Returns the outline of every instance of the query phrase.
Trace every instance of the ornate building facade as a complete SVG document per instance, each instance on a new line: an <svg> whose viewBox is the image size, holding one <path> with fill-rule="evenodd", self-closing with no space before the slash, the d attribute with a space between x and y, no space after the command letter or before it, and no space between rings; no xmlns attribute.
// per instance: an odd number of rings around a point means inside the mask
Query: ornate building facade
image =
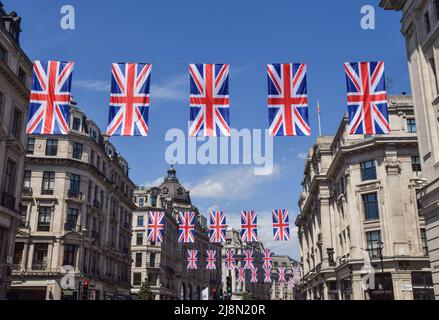
<svg viewBox="0 0 439 320"><path fill-rule="evenodd" d="M264 283L263 256L264 246L262 242L248 243L242 241L241 235L240 231L230 228L226 232L226 243L222 251L222 290L223 294L226 299L235 300L251 299L260 300L270 300L270 284ZM244 267L244 255L243 250L253 250L254 266L257 269L258 283L251 283L251 274L250 270L246 270L245 275L245 281L239 283L238 278L238 267ZM226 263L225 258L227 249L231 249L235 251L236 267L234 271L226 270ZM231 292L228 292L227 287L228 277L231 284Z"/></svg>
<svg viewBox="0 0 439 320"><path fill-rule="evenodd" d="M132 214L135 208L132 198L135 186L128 176L128 164L117 152L115 148L102 134L96 124L72 104L70 119L70 133L66 135L30 135L27 141L21 208L22 224L17 235L13 260L12 285L9 294L9 299L120 299L129 297L131 258L130 250ZM63 279L68 268L73 276L68 287Z"/></svg>
<svg viewBox="0 0 439 320"><path fill-rule="evenodd" d="M362 136L348 134L347 117L343 119L335 136L319 137L310 152L306 163L303 181L303 190L299 203L301 212L296 221L301 249L301 262L304 274L301 281L301 290L306 299L342 300L385 299L433 299L433 293L430 267L425 234L426 228L423 215L418 214L416 192L421 185L419 177L421 170L412 100L409 96L389 97L389 114L391 131L389 135Z"/></svg>
<svg viewBox="0 0 439 320"><path fill-rule="evenodd" d="M201 300L203 291L207 289L209 293L209 299L214 299L214 293L219 291L221 284L220 254L222 246L209 243L207 220L192 203L189 192L181 185L176 175L176 171L172 166L168 171L163 183L157 187L135 189L135 200L137 207L132 220L133 235L131 245L133 263L132 268L132 292L134 299L144 281L148 281L154 300ZM178 212L191 211L196 212L195 243L185 244L178 243ZM148 241L146 231L149 211L161 211L165 212L164 225L164 241L155 243ZM187 270L187 249L198 250L198 270ZM206 250L217 250L217 270L206 270Z"/></svg>
<svg viewBox="0 0 439 320"><path fill-rule="evenodd" d="M420 156L423 168L423 177L425 183L418 193L420 212L425 218L429 252L431 263L436 299L439 299L439 165L439 123L438 119L439 111L439 55L438 51L439 45L439 0L381 0L380 5L383 9L402 11L403 15L401 31L406 40L407 52L416 119L419 128L418 133Z"/></svg>
<svg viewBox="0 0 439 320"><path fill-rule="evenodd" d="M24 165L25 149L25 122L27 118L27 111L32 64L21 48L19 40L21 30L20 26L21 18L14 12L7 14L0 1L0 178L0 300L5 299L6 292L10 286L15 237L20 221L20 217L18 213Z"/></svg>
<svg viewBox="0 0 439 320"><path fill-rule="evenodd" d="M298 262L286 255L274 255L273 258L272 281L271 292L271 300L300 300L300 295L299 288L301 275L300 272L300 266ZM281 284L279 281L279 267L285 268L285 283ZM297 273L294 277L294 268L297 268ZM293 280L294 285L291 285L290 280Z"/></svg>

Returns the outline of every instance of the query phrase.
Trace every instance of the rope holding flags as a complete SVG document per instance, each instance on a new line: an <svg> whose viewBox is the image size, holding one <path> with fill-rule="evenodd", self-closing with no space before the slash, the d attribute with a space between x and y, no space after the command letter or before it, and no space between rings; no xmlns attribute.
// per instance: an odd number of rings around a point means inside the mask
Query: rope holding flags
<svg viewBox="0 0 439 320"><path fill-rule="evenodd" d="M26 129L26 134L64 135L69 133L69 123L73 62L53 61L35 61L33 71L33 80L29 103L29 117ZM148 136L149 130L150 85L152 65L145 63L112 63L111 86L107 132L107 136ZM311 136L311 131L309 119L307 80L307 64L303 63L267 64L268 86L268 103L269 133L273 136ZM383 61L370 62L345 62L344 67L346 76L349 119L349 134L390 134L390 127L384 65ZM190 119L189 136L231 136L230 119L229 75L229 64L189 64L190 82ZM319 133L321 135L320 120L320 103L318 103Z"/></svg>

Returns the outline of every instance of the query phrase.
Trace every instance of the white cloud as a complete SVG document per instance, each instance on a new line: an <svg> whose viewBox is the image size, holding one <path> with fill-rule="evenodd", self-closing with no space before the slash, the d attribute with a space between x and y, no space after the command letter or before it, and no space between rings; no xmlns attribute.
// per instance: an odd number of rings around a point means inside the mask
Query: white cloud
<svg viewBox="0 0 439 320"><path fill-rule="evenodd" d="M302 160L306 160L308 157L308 153L304 152L302 152L298 154L297 157Z"/></svg>
<svg viewBox="0 0 439 320"><path fill-rule="evenodd" d="M155 187L161 185L163 183L164 179L163 177L160 177L156 179L151 181L146 181L144 184L144 186L148 188L153 187Z"/></svg>
<svg viewBox="0 0 439 320"><path fill-rule="evenodd" d="M95 80L78 80L73 82L76 86L82 89L84 89L92 91L106 91L106 92L110 91L110 83L109 81Z"/></svg>
<svg viewBox="0 0 439 320"><path fill-rule="evenodd" d="M198 198L217 199L234 200L246 198L254 194L259 187L267 182L267 181L277 179L279 176L279 168L275 166L272 173L269 175L255 175L252 167L246 167L229 170L225 170L217 173L213 173L202 179L192 186L190 188L192 197Z"/></svg>

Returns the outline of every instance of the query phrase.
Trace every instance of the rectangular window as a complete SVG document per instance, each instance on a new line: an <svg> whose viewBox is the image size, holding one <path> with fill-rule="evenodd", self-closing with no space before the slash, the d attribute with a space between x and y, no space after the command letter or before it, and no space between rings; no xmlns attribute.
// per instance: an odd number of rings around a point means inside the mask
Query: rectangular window
<svg viewBox="0 0 439 320"><path fill-rule="evenodd" d="M133 286L141 286L142 282L142 274L140 273L133 273Z"/></svg>
<svg viewBox="0 0 439 320"><path fill-rule="evenodd" d="M77 222L79 214L79 210L76 208L68 208L67 211L67 217L65 226L65 230L67 231L71 231L76 229Z"/></svg>
<svg viewBox="0 0 439 320"><path fill-rule="evenodd" d="M42 194L49 194L49 195L53 194L54 187L55 181L55 172L45 172L43 173L42 190Z"/></svg>
<svg viewBox="0 0 439 320"><path fill-rule="evenodd" d="M142 265L142 253L136 253L135 258L135 266L137 267L141 267Z"/></svg>
<svg viewBox="0 0 439 320"><path fill-rule="evenodd" d="M407 119L407 124L408 132L411 133L415 133L417 132L416 121L415 119Z"/></svg>
<svg viewBox="0 0 439 320"><path fill-rule="evenodd" d="M14 108L12 119L10 132L11 136L15 137L15 138L19 139L21 135L22 117L22 113L16 108Z"/></svg>
<svg viewBox="0 0 439 320"><path fill-rule="evenodd" d="M360 163L362 181L375 180L377 179L376 171L375 160L372 160L368 161Z"/></svg>
<svg viewBox="0 0 439 320"><path fill-rule="evenodd" d="M435 99L438 94L438 81L436 68L436 64L434 58L430 58L432 59L429 59L429 64L431 77L432 87L433 92L432 93Z"/></svg>
<svg viewBox="0 0 439 320"><path fill-rule="evenodd" d="M379 209L378 204L377 193L372 193L370 194L365 194L362 196L365 213L365 219L368 220L374 220L379 219Z"/></svg>
<svg viewBox="0 0 439 320"><path fill-rule="evenodd" d="M34 251L32 269L35 270L43 270L47 269L47 264L48 244L46 243L36 243L34 246Z"/></svg>
<svg viewBox="0 0 439 320"><path fill-rule="evenodd" d="M82 160L83 144L75 142L73 142L73 150L72 154L73 158L78 160Z"/></svg>
<svg viewBox="0 0 439 320"><path fill-rule="evenodd" d="M74 195L78 195L80 191L80 175L70 174L70 180L69 193L73 193Z"/></svg>
<svg viewBox="0 0 439 320"><path fill-rule="evenodd" d="M144 217L142 216L137 216L137 226L144 226Z"/></svg>
<svg viewBox="0 0 439 320"><path fill-rule="evenodd" d="M436 19L439 20L439 0L435 0L434 3L436 15Z"/></svg>
<svg viewBox="0 0 439 320"><path fill-rule="evenodd" d="M23 182L23 189L26 190L30 190L31 186L31 181L32 171L29 170L25 170Z"/></svg>
<svg viewBox="0 0 439 320"><path fill-rule="evenodd" d="M75 266L75 260L76 246L71 244L66 244L65 243L64 248L63 265L66 266L66 265L71 266Z"/></svg>
<svg viewBox="0 0 439 320"><path fill-rule="evenodd" d="M156 266L156 254L154 253L150 253L150 257L149 266L153 268L157 267Z"/></svg>
<svg viewBox="0 0 439 320"><path fill-rule="evenodd" d="M26 150L26 154L31 155L33 155L35 150L35 138L28 138Z"/></svg>
<svg viewBox="0 0 439 320"><path fill-rule="evenodd" d="M370 232L366 232L367 247L367 251L368 251L371 258L374 259L380 258L380 253L378 248L378 244L381 240L381 235L380 231L374 231Z"/></svg>
<svg viewBox="0 0 439 320"><path fill-rule="evenodd" d="M4 62L5 63L7 63L7 59L8 53L6 49L2 46L0 46L0 60Z"/></svg>
<svg viewBox="0 0 439 320"><path fill-rule="evenodd" d="M16 163L8 159L7 161L5 173L5 178L3 187L3 191L9 195L11 195L11 196L15 194L14 190L15 188L16 168Z"/></svg>
<svg viewBox="0 0 439 320"><path fill-rule="evenodd" d="M57 155L58 147L58 140L54 139L47 139L46 144L46 155L49 156L55 156Z"/></svg>
<svg viewBox="0 0 439 320"><path fill-rule="evenodd" d="M18 77L21 82L25 85L26 85L27 77L27 75L25 71L20 67L18 69Z"/></svg>
<svg viewBox="0 0 439 320"><path fill-rule="evenodd" d="M425 229L421 229L421 241L422 251L424 255L424 256L428 256L429 254L427 238L426 230Z"/></svg>
<svg viewBox="0 0 439 320"><path fill-rule="evenodd" d="M41 206L39 209L38 222L37 231L50 231L51 217L52 211L52 207L46 207Z"/></svg>
<svg viewBox="0 0 439 320"><path fill-rule="evenodd" d="M431 29L431 25L429 16L429 12L428 11L424 14L424 18L425 30L427 34L430 33Z"/></svg>
<svg viewBox="0 0 439 320"><path fill-rule="evenodd" d="M136 236L136 245L142 245L143 243L143 233L137 233Z"/></svg>
<svg viewBox="0 0 439 320"><path fill-rule="evenodd" d="M76 117L73 117L72 124L72 130L79 131L80 131L81 127L81 119Z"/></svg>
<svg viewBox="0 0 439 320"><path fill-rule="evenodd" d="M158 196L155 195L151 196L151 205L152 207L156 207L157 205L157 197Z"/></svg>
<svg viewBox="0 0 439 320"><path fill-rule="evenodd" d="M416 173L418 176L421 172L422 167L421 164L420 157L418 156L412 156L411 159L412 167L412 171Z"/></svg>
<svg viewBox="0 0 439 320"><path fill-rule="evenodd" d="M145 205L145 200L142 196L140 199L139 197L139 207L144 207Z"/></svg>

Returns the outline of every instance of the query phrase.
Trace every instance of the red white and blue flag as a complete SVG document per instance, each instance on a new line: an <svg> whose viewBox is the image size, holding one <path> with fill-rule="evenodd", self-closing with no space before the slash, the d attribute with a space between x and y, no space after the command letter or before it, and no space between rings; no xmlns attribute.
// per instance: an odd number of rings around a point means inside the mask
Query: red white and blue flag
<svg viewBox="0 0 439 320"><path fill-rule="evenodd" d="M206 262L207 264L206 269L209 270L216 270L216 257L217 253L216 250L207 250L207 255Z"/></svg>
<svg viewBox="0 0 439 320"><path fill-rule="evenodd" d="M255 267L251 269L251 282L253 283L257 283L258 281L258 268L255 268Z"/></svg>
<svg viewBox="0 0 439 320"><path fill-rule="evenodd" d="M270 283L272 282L271 275L271 269L264 269L264 283Z"/></svg>
<svg viewBox="0 0 439 320"><path fill-rule="evenodd" d="M248 249L244 249L246 250L243 250L244 255L243 262L244 260L244 265L243 269L250 269L254 268L254 263L253 265L254 260L253 255L253 250Z"/></svg>
<svg viewBox="0 0 439 320"><path fill-rule="evenodd" d="M151 64L135 63L112 63L112 70L111 93L110 99L109 116L107 130L107 135L112 136L147 136L149 131L148 124L150 97L150 86Z"/></svg>
<svg viewBox="0 0 439 320"><path fill-rule="evenodd" d="M294 289L295 287L295 278L293 277L289 279L288 284L289 288Z"/></svg>
<svg viewBox="0 0 439 320"><path fill-rule="evenodd" d="M309 124L308 107L307 84L306 78L307 68L307 64L267 64L268 82L268 93L269 133L273 136L307 136L311 135L311 130Z"/></svg>
<svg viewBox="0 0 439 320"><path fill-rule="evenodd" d="M285 267L279 267L278 270L278 278L280 284L281 282L281 284L285 283L286 279Z"/></svg>
<svg viewBox="0 0 439 320"><path fill-rule="evenodd" d="M74 63L72 62L49 61L47 62L35 61L33 68L33 79L29 105L29 115L26 130L26 134L42 134L46 135L63 134L68 134L69 130L70 107L71 97L71 86Z"/></svg>
<svg viewBox="0 0 439 320"><path fill-rule="evenodd" d="M187 268L189 270L197 270L198 268L198 250L188 250L188 255L187 259L188 263Z"/></svg>
<svg viewBox="0 0 439 320"><path fill-rule="evenodd" d="M193 137L196 136L230 136L229 99L229 65L225 64L190 64L190 120L189 135Z"/></svg>
<svg viewBox="0 0 439 320"><path fill-rule="evenodd" d="M257 215L256 211L241 211L241 235L242 241L247 242L256 242L258 241L257 230Z"/></svg>
<svg viewBox="0 0 439 320"><path fill-rule="evenodd" d="M226 213L220 211L210 212L210 242L213 243L222 243L226 242L226 227L227 229L226 220Z"/></svg>
<svg viewBox="0 0 439 320"><path fill-rule="evenodd" d="M390 133L390 127L388 115L388 103L385 80L384 63L382 60L377 62L365 62L345 63L345 68L347 87L347 92L349 116L349 132L351 135L358 134L386 134Z"/></svg>
<svg viewBox="0 0 439 320"><path fill-rule="evenodd" d="M164 222L164 217L165 213L164 212L156 211L150 211L148 217L147 236L147 240L153 242L163 242Z"/></svg>
<svg viewBox="0 0 439 320"><path fill-rule="evenodd" d="M226 270L231 271L229 270L234 270L236 266L235 253L233 249L226 249L226 253L225 262Z"/></svg>
<svg viewBox="0 0 439 320"><path fill-rule="evenodd" d="M245 269L243 267L239 266L238 269L238 283L243 283L245 280Z"/></svg>
<svg viewBox="0 0 439 320"><path fill-rule="evenodd" d="M178 242L181 243L191 243L195 242L194 236L195 224L195 212L179 212L178 216L179 228L179 235Z"/></svg>
<svg viewBox="0 0 439 320"><path fill-rule="evenodd" d="M273 230L274 240L277 241L289 241L290 239L290 230L289 215L288 210L273 210L272 213L273 226Z"/></svg>
<svg viewBox="0 0 439 320"><path fill-rule="evenodd" d="M272 268L272 259L273 261L272 255L272 251L269 249L264 249L263 254L263 269L267 270Z"/></svg>

